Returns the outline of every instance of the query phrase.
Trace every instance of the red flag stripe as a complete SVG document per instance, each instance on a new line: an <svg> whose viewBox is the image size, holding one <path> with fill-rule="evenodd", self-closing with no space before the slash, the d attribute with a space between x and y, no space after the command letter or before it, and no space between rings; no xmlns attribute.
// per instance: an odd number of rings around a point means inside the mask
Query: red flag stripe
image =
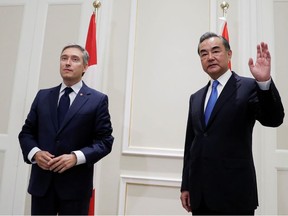
<svg viewBox="0 0 288 216"><path fill-rule="evenodd" d="M222 37L224 37L229 43L229 36L227 22L225 19L224 25L222 31ZM228 64L229 69L231 70L232 66L231 65L231 59Z"/></svg>
<svg viewBox="0 0 288 216"><path fill-rule="evenodd" d="M87 34L86 45L85 47L88 52L90 56L90 58L88 64L89 66L97 64L97 53L96 36L96 19L94 11L92 15L91 15L88 32Z"/></svg>
<svg viewBox="0 0 288 216"><path fill-rule="evenodd" d="M94 215L95 213L95 207L94 209L95 203L95 189L93 189L92 196L90 200L89 209L88 215L91 216L89 215Z"/></svg>
<svg viewBox="0 0 288 216"><path fill-rule="evenodd" d="M229 37L227 24L226 20L223 28L222 36L229 42Z"/></svg>

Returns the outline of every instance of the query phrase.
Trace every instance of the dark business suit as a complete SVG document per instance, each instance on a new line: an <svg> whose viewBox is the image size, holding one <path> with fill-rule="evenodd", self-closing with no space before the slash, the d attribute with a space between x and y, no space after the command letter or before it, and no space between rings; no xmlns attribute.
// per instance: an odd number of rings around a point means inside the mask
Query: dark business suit
<svg viewBox="0 0 288 216"><path fill-rule="evenodd" d="M28 191L31 195L40 197L45 195L52 182L58 195L63 199L78 199L90 197L92 192L93 184L93 167L95 163L108 154L111 150L113 141L112 130L108 108L108 96L88 87L84 84L78 93L67 114L60 128L58 128L57 111L57 105L59 96L60 86L39 91L33 102L32 106L24 125L19 135L19 139L25 162L31 163L27 157L32 148L37 147L44 151L48 151L56 157L63 154L69 154L73 151L78 150L82 151L86 159L86 163L75 166L61 174L41 169L37 164L33 164L32 167Z"/></svg>
<svg viewBox="0 0 288 216"><path fill-rule="evenodd" d="M191 96L187 126L185 147L183 173L181 191L190 191L191 209L197 209L203 199L209 208L215 211L226 212L253 210L257 208L258 204L256 180L255 170L252 153L252 134L255 121L258 120L262 125L273 127L279 126L282 122L284 117L284 111L278 91L272 81L269 90L265 91L260 90L254 79L241 77L232 72L232 75L219 96L206 127L204 119L204 103L209 84Z"/></svg>

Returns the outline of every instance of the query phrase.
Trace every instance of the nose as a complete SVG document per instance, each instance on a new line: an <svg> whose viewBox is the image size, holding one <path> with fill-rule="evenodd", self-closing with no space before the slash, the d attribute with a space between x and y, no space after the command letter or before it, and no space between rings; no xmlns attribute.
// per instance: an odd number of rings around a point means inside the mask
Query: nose
<svg viewBox="0 0 288 216"><path fill-rule="evenodd" d="M68 58L65 63L66 66L70 66L71 64L71 60Z"/></svg>
<svg viewBox="0 0 288 216"><path fill-rule="evenodd" d="M209 52L208 55L208 60L210 60L214 58L214 56L212 52Z"/></svg>

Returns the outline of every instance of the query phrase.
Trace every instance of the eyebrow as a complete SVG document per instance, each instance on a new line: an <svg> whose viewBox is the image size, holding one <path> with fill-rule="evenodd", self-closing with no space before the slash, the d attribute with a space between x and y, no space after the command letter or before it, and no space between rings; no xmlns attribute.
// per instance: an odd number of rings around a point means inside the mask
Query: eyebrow
<svg viewBox="0 0 288 216"><path fill-rule="evenodd" d="M81 58L79 56L75 55L70 55L64 54L60 56L63 57L67 57L76 58L74 57L79 58Z"/></svg>
<svg viewBox="0 0 288 216"><path fill-rule="evenodd" d="M212 51L217 49L221 49L221 47L219 46L215 46L213 47L212 47L211 51L212 49ZM202 49L198 52L200 53L204 52L208 52L208 50L206 49Z"/></svg>

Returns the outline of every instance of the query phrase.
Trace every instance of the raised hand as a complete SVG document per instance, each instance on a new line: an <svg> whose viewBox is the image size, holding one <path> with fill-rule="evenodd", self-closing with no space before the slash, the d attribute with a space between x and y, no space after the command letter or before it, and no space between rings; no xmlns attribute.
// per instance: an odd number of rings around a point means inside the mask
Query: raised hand
<svg viewBox="0 0 288 216"><path fill-rule="evenodd" d="M268 49L268 45L266 43L262 42L261 43L257 45L257 58L255 64L255 66L252 58L250 58L248 64L251 72L253 76L257 81L262 82L269 80L271 77L271 57L270 53Z"/></svg>

